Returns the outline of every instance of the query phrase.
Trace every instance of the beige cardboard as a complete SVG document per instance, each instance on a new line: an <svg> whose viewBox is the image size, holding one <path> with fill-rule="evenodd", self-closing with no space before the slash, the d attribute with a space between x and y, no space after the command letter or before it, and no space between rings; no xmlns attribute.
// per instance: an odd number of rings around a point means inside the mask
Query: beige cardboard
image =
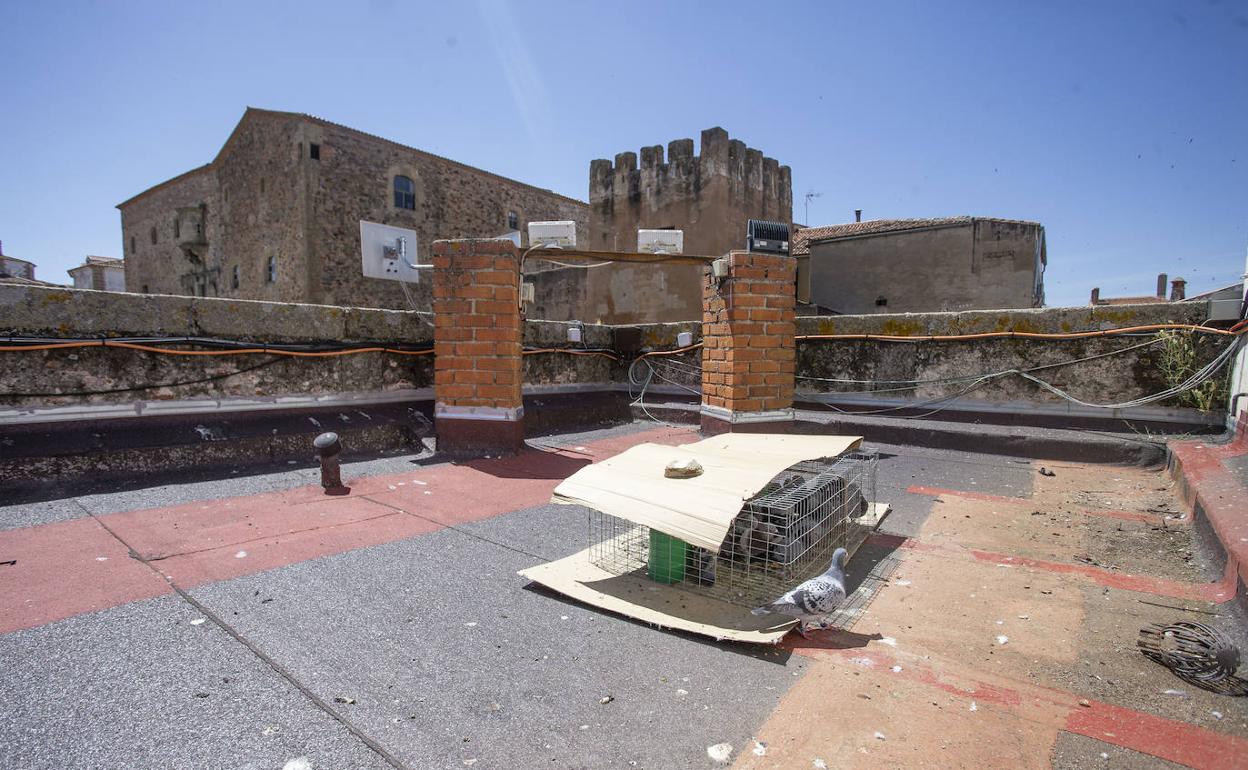
<svg viewBox="0 0 1248 770"><path fill-rule="evenodd" d="M757 494L769 481L788 467L801 461L834 457L857 447L863 439L855 436L817 436L731 433L676 447L643 443L604 461L583 468L561 483L554 491L552 502L582 505L625 520L647 526L703 548L718 551L745 500ZM701 475L686 479L665 478L664 469L670 461L680 459L696 459L705 470Z"/></svg>
<svg viewBox="0 0 1248 770"><path fill-rule="evenodd" d="M776 644L797 622L782 615L755 616L746 608L681 589L674 585L664 585L647 579L645 569L621 576L615 575L592 564L589 560L590 549L586 549L563 559L522 570L519 574L578 601L664 628L677 629L714 638L753 643Z"/></svg>

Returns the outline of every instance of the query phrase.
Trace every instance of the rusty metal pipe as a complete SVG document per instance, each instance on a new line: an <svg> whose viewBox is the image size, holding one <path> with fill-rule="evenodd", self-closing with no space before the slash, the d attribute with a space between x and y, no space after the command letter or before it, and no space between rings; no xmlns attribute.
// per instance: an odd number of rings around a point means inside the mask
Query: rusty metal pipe
<svg viewBox="0 0 1248 770"><path fill-rule="evenodd" d="M319 435L313 442L321 465L321 485L325 490L326 494L340 493L344 488L341 477L340 458L342 446L339 436L333 432L328 432Z"/></svg>

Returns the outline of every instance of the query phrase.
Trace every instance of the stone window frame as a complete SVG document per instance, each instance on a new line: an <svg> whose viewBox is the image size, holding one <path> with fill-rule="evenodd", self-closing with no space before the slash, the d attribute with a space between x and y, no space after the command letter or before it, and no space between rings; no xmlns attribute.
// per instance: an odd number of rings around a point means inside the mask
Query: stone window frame
<svg viewBox="0 0 1248 770"><path fill-rule="evenodd" d="M235 264L232 268L231 281L231 288L236 290L240 288L241 282L241 271L239 265Z"/></svg>
<svg viewBox="0 0 1248 770"><path fill-rule="evenodd" d="M520 228L520 218L518 213L514 210L509 210L507 213L507 227L509 231L518 231Z"/></svg>
<svg viewBox="0 0 1248 770"><path fill-rule="evenodd" d="M321 145L318 143L313 143L309 142L309 158L312 160L320 160L320 153Z"/></svg>
<svg viewBox="0 0 1248 770"><path fill-rule="evenodd" d="M416 184L413 178L404 174L394 174L392 180L393 204L395 209L409 210L414 211L416 199ZM401 189L400 185L404 182L407 189Z"/></svg>
<svg viewBox="0 0 1248 770"><path fill-rule="evenodd" d="M277 280L277 270L276 255L271 255L267 258L266 265L266 283L272 284L276 284Z"/></svg>
<svg viewBox="0 0 1248 770"><path fill-rule="evenodd" d="M132 255L137 254L137 250L136 237L132 234L130 237L130 252Z"/></svg>
<svg viewBox="0 0 1248 770"><path fill-rule="evenodd" d="M150 240L153 245L157 244L158 240L158 232L156 226L152 226L150 230Z"/></svg>
<svg viewBox="0 0 1248 770"><path fill-rule="evenodd" d="M176 212L173 222L173 228L174 236L175 240L180 238L180 219Z"/></svg>

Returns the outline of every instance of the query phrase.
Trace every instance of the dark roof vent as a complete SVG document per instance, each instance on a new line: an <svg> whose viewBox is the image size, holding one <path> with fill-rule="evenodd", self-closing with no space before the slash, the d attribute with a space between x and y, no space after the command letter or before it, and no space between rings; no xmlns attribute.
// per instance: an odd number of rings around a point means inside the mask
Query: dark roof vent
<svg viewBox="0 0 1248 770"><path fill-rule="evenodd" d="M751 252L762 252L789 255L790 228L788 224L770 221L749 219L747 227L747 250Z"/></svg>

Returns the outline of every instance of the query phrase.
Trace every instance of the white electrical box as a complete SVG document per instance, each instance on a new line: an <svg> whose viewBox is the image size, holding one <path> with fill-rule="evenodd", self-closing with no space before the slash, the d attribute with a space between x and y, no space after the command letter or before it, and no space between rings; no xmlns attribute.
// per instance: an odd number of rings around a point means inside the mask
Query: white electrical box
<svg viewBox="0 0 1248 770"><path fill-rule="evenodd" d="M520 299L522 303L535 303L535 283L531 282L525 282L520 284Z"/></svg>
<svg viewBox="0 0 1248 770"><path fill-rule="evenodd" d="M638 233L637 251L641 253L664 254L683 254L683 230L662 230L640 229Z"/></svg>
<svg viewBox="0 0 1248 770"><path fill-rule="evenodd" d="M417 258L417 233L413 230L360 220L361 258L362 272L365 277L418 283L419 270L413 268Z"/></svg>
<svg viewBox="0 0 1248 770"><path fill-rule="evenodd" d="M570 249L576 247L576 223L572 221L543 221L541 222L529 222L528 227L529 243L530 247L536 247Z"/></svg>
<svg viewBox="0 0 1248 770"><path fill-rule="evenodd" d="M682 348L691 346L693 341L693 336L691 332L679 332L677 336L677 347Z"/></svg>

